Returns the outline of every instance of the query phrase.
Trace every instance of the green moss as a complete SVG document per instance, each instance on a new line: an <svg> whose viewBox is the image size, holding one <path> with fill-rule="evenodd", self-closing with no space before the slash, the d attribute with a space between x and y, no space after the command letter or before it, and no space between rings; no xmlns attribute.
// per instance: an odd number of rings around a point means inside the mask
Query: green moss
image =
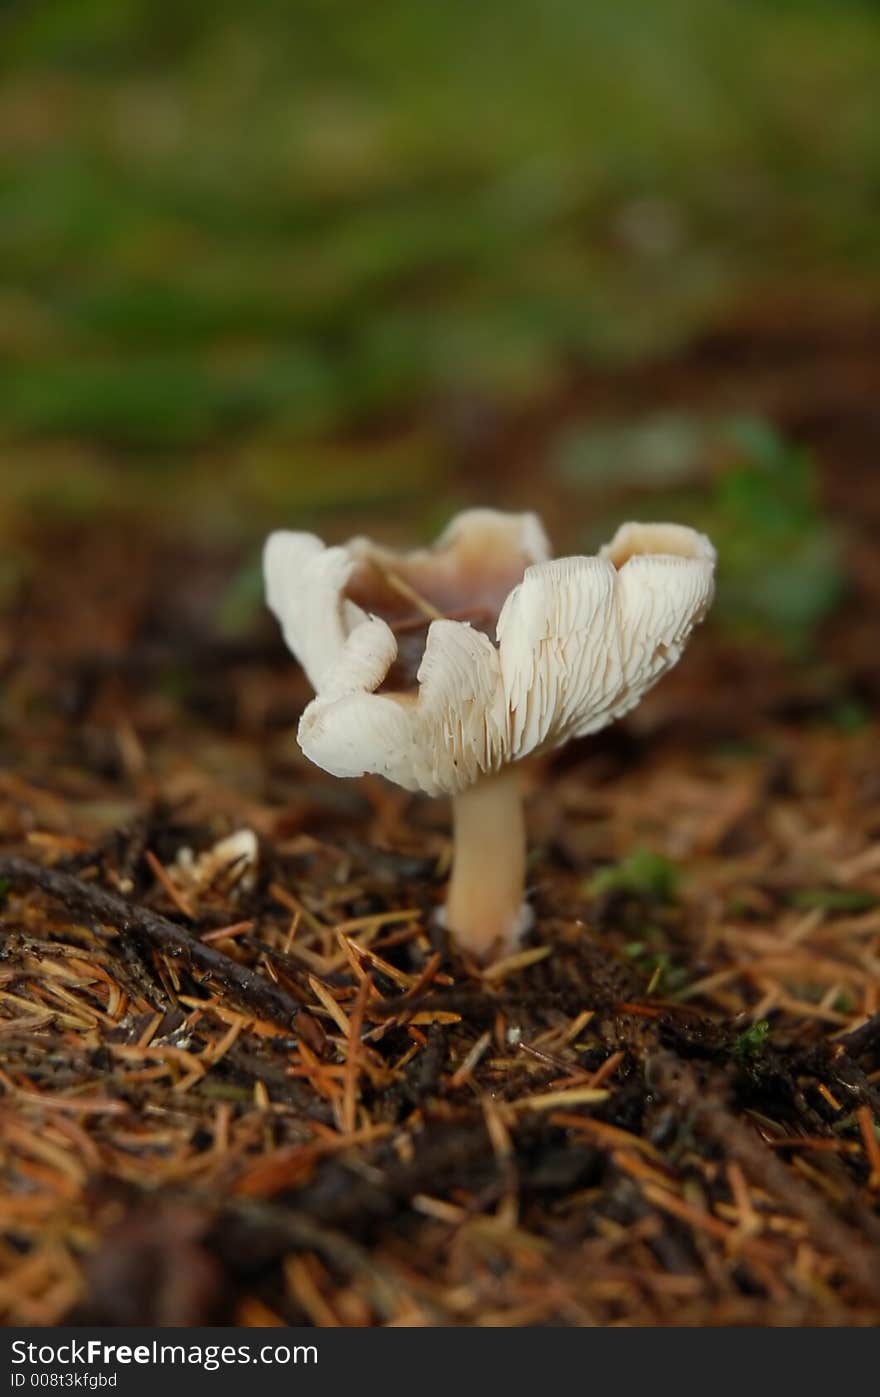
<svg viewBox="0 0 880 1397"><path fill-rule="evenodd" d="M618 863L599 870L585 884L584 890L588 896L597 897L613 893L621 893L652 901L663 903L675 902L680 882L680 873L674 864L663 856L643 847L637 847Z"/></svg>
<svg viewBox="0 0 880 1397"><path fill-rule="evenodd" d="M767 1045L770 1035L770 1026L768 1020L760 1019L736 1037L732 1050L733 1056L740 1062L744 1064L754 1060L762 1055Z"/></svg>
<svg viewBox="0 0 880 1397"><path fill-rule="evenodd" d="M717 615L736 629L763 631L782 641L794 654L809 650L819 624L830 614L842 595L843 575L835 532L819 505L815 464L809 453L785 440L766 422L755 419L737 419L727 424L721 434L730 454L730 464L719 476L706 523L719 552Z"/></svg>
<svg viewBox="0 0 880 1397"><path fill-rule="evenodd" d="M792 905L805 910L819 909L834 913L858 913L871 910L880 904L880 897L865 890L842 888L820 888L796 890L790 897Z"/></svg>

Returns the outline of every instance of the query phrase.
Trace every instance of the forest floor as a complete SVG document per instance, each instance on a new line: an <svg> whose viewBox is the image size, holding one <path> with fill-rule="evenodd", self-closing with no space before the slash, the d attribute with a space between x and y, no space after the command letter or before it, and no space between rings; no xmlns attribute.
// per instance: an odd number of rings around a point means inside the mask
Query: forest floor
<svg viewBox="0 0 880 1397"><path fill-rule="evenodd" d="M868 1325L880 1322L880 671L876 413L868 374L877 346L848 316L783 338L736 325L678 361L573 389L574 401L695 405L747 398L819 451L823 504L844 534L848 592L805 661L704 628L678 669L628 722L529 770L530 891L537 922L521 953L483 972L454 954L433 922L449 854L445 808L374 782L338 783L306 764L291 737L307 689L268 621L231 640L201 629L199 597L215 588L228 560L204 547L170 545L154 532L86 524L33 528L28 543L40 566L4 606L2 645L0 1068L4 1187L0 1199L0 1307L7 1324L75 1323L397 1325ZM549 418L543 408L497 443L508 480L484 468L483 502L525 503ZM214 869L197 855L242 828L256 834L257 858Z"/></svg>

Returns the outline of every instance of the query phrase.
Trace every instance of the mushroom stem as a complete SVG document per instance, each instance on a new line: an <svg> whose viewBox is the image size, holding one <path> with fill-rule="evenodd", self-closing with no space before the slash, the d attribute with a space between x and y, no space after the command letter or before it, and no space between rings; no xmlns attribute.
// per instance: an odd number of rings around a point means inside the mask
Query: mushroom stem
<svg viewBox="0 0 880 1397"><path fill-rule="evenodd" d="M447 897L445 921L451 935L460 947L484 963L512 950L528 922L528 911L524 903L526 838L519 770L513 763L494 775L485 777L453 797L453 862Z"/></svg>

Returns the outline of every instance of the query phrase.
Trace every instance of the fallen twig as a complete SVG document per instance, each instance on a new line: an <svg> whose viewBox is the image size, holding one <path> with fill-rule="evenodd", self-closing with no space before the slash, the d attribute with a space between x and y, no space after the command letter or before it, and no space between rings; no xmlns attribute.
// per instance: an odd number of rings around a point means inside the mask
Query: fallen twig
<svg viewBox="0 0 880 1397"><path fill-rule="evenodd" d="M170 958L180 959L219 980L228 993L262 1018L290 1027L300 1014L300 1005L291 995L259 974L204 942L187 930L146 908L137 906L117 895L74 876L38 865L18 857L0 858L0 878L37 887L76 913L117 928L120 932L137 931ZM308 1040L310 1031L300 1024L300 1033Z"/></svg>

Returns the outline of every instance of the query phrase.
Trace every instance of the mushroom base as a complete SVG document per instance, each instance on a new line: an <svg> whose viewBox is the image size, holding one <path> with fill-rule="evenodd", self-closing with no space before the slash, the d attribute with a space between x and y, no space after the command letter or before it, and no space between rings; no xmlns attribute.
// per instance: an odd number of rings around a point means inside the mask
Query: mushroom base
<svg viewBox="0 0 880 1397"><path fill-rule="evenodd" d="M513 951L531 922L531 913L524 901L526 841L520 775L515 764L492 776L485 777L453 798L453 862L444 919L452 938L460 948L484 964Z"/></svg>

